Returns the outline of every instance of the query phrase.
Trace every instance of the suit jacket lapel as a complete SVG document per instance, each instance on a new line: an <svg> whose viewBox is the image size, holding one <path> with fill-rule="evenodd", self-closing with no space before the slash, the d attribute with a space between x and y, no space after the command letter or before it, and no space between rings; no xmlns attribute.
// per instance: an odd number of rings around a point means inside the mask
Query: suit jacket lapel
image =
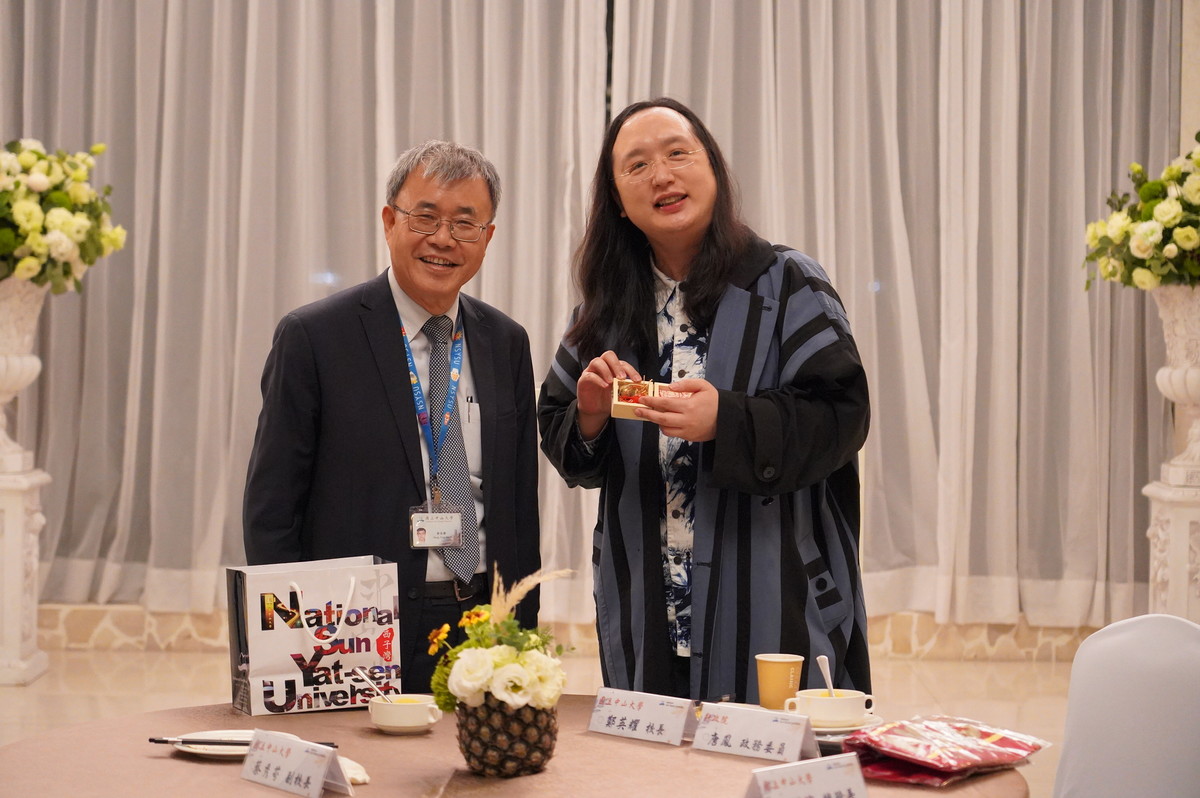
<svg viewBox="0 0 1200 798"><path fill-rule="evenodd" d="M414 483L418 486L418 491L423 497L427 486L421 454L422 442L418 424L400 323L386 272L364 284L361 300L361 320L381 378L392 414L400 436Z"/></svg>
<svg viewBox="0 0 1200 798"><path fill-rule="evenodd" d="M487 474L495 460L496 416L501 402L506 399L498 396L498 381L496 375L496 364L500 359L494 333L489 322L471 298L460 294L460 311L463 315L463 321L473 380L479 399L481 418L480 432L482 461L481 466L482 473ZM491 505L489 490L492 482L484 478L483 483L483 502L485 510Z"/></svg>

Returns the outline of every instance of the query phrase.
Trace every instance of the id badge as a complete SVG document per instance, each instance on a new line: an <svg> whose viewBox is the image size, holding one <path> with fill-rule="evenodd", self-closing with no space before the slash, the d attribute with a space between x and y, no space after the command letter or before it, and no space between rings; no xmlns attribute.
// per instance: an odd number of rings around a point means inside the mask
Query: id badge
<svg viewBox="0 0 1200 798"><path fill-rule="evenodd" d="M410 543L413 548L462 548L462 515L454 506L434 504L424 504L410 509Z"/></svg>

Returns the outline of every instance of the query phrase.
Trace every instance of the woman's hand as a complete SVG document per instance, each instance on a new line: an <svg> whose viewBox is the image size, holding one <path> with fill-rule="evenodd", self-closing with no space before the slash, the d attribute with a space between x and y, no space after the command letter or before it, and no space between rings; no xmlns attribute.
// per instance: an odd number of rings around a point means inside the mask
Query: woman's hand
<svg viewBox="0 0 1200 798"><path fill-rule="evenodd" d="M667 386L660 386L658 396L640 398L640 407L634 412L642 419L658 424L664 434L694 442L708 441L715 438L718 406L718 393L716 387L704 379L684 379ZM679 396L663 396L664 391L682 394Z"/></svg>
<svg viewBox="0 0 1200 798"><path fill-rule="evenodd" d="M640 380L640 376L630 364L619 359L614 351L610 350L591 360L578 379L576 388L577 404L577 421L583 440L592 440L601 432L609 417L611 405L611 387L614 379L625 379Z"/></svg>

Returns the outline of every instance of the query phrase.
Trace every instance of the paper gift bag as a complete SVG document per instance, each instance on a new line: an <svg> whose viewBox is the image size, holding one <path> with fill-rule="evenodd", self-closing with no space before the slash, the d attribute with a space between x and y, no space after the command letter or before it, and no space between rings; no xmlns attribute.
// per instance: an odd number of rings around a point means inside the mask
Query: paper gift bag
<svg viewBox="0 0 1200 798"><path fill-rule="evenodd" d="M227 574L232 694L234 707L251 715L293 713L366 706L374 690L350 670L364 665L378 681L400 688L398 595L397 565L369 555L327 560L229 568Z"/></svg>

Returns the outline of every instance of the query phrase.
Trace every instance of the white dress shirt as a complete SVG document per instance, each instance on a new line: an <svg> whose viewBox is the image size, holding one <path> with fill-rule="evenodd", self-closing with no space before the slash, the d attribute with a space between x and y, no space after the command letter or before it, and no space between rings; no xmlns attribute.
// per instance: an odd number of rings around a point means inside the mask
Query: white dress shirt
<svg viewBox="0 0 1200 798"><path fill-rule="evenodd" d="M470 340L466 339L456 403L459 414L479 530L480 562L475 573L486 573L485 520L482 499L482 486L481 419L470 360ZM400 288L390 267L387 273L392 293L400 318L407 333L422 390L429 391L429 359L430 343L421 328L432 316ZM454 578L453 573L446 567L442 557L432 549L427 562L426 581L447 581ZM428 443L421 433L423 473L428 491L429 460ZM446 314L456 326L459 307L457 300ZM440 416L441 408L431 408L431 416ZM401 534L409 535L409 529L404 529Z"/></svg>

